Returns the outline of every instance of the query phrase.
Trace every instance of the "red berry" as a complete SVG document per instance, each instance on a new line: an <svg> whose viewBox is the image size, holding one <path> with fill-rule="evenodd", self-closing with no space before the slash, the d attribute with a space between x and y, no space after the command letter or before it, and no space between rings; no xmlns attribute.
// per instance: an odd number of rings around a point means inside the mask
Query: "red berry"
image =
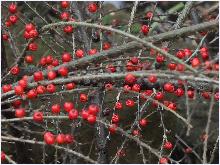
<svg viewBox="0 0 220 165"><path fill-rule="evenodd" d="M63 20L68 20L70 16L71 15L67 12L63 12L60 14L60 18Z"/></svg>
<svg viewBox="0 0 220 165"><path fill-rule="evenodd" d="M15 116L18 118L23 118L24 117L26 113L24 108L18 108L20 109L16 109L15 112Z"/></svg>
<svg viewBox="0 0 220 165"><path fill-rule="evenodd" d="M15 14L17 11L17 5L13 3L11 3L8 8L8 9L11 14Z"/></svg>
<svg viewBox="0 0 220 165"><path fill-rule="evenodd" d="M171 150L173 148L173 144L171 142L167 141L166 141L163 147L164 149Z"/></svg>
<svg viewBox="0 0 220 165"><path fill-rule="evenodd" d="M65 25L67 26L64 26L63 31L66 33L72 33L73 31L73 26L69 25Z"/></svg>
<svg viewBox="0 0 220 165"><path fill-rule="evenodd" d="M138 57L131 57L130 60L132 63L132 64L136 65L140 62L139 61Z"/></svg>
<svg viewBox="0 0 220 165"><path fill-rule="evenodd" d="M12 24L15 24L17 22L18 18L16 15L11 15L9 18L9 19Z"/></svg>
<svg viewBox="0 0 220 165"><path fill-rule="evenodd" d="M148 25L142 25L141 30L144 35L147 35L149 31L149 29L150 29Z"/></svg>
<svg viewBox="0 0 220 165"><path fill-rule="evenodd" d="M177 108L175 103L170 102L168 106L167 107L172 110L175 111L176 111Z"/></svg>
<svg viewBox="0 0 220 165"><path fill-rule="evenodd" d="M65 102L63 106L65 111L68 112L72 110L73 108L74 110L74 104L71 102Z"/></svg>
<svg viewBox="0 0 220 165"><path fill-rule="evenodd" d="M48 79L51 80L55 79L57 75L56 72L51 70L51 72L50 70L47 74Z"/></svg>
<svg viewBox="0 0 220 165"><path fill-rule="evenodd" d="M39 64L43 66L45 66L47 64L46 59L46 57L42 57L40 60Z"/></svg>
<svg viewBox="0 0 220 165"><path fill-rule="evenodd" d="M14 102L13 100L12 106L15 108L17 108L21 106L22 102L21 100L15 100Z"/></svg>
<svg viewBox="0 0 220 165"><path fill-rule="evenodd" d="M87 120L90 124L94 124L96 121L96 116L92 115L88 115Z"/></svg>
<svg viewBox="0 0 220 165"><path fill-rule="evenodd" d="M90 49L88 53L89 55L93 55L97 53L97 50L95 49Z"/></svg>
<svg viewBox="0 0 220 165"><path fill-rule="evenodd" d="M56 90L56 86L52 84L49 84L49 86L48 84L46 88L49 93L54 93Z"/></svg>
<svg viewBox="0 0 220 165"><path fill-rule="evenodd" d="M58 66L59 64L59 60L57 59L53 59L52 63L50 64L53 66Z"/></svg>
<svg viewBox="0 0 220 165"><path fill-rule="evenodd" d="M148 124L148 123L147 119L141 119L139 122L140 125L144 127Z"/></svg>
<svg viewBox="0 0 220 165"><path fill-rule="evenodd" d="M78 49L75 54L77 56L75 57L81 58L85 55L84 54L83 50L79 49Z"/></svg>
<svg viewBox="0 0 220 165"><path fill-rule="evenodd" d="M115 133L117 129L117 125L116 124L112 124L108 127L110 128L108 129L111 134L115 134Z"/></svg>
<svg viewBox="0 0 220 165"><path fill-rule="evenodd" d="M88 113L86 110L82 110L81 115L83 119L87 119L89 114Z"/></svg>
<svg viewBox="0 0 220 165"><path fill-rule="evenodd" d="M34 59L32 55L26 55L25 57L25 61L28 63L33 63L33 61Z"/></svg>
<svg viewBox="0 0 220 165"><path fill-rule="evenodd" d="M69 114L69 119L72 120L74 120L78 118L78 111L76 109L72 109L71 111L70 109L68 116Z"/></svg>
<svg viewBox="0 0 220 165"><path fill-rule="evenodd" d="M185 66L182 64L177 64L177 66L176 70L180 72L183 72L185 70Z"/></svg>
<svg viewBox="0 0 220 165"><path fill-rule="evenodd" d="M68 75L68 68L66 67L61 67L58 69L58 73L62 76L64 77Z"/></svg>
<svg viewBox="0 0 220 165"><path fill-rule="evenodd" d="M157 100L162 100L164 96L162 92L157 92L154 98Z"/></svg>
<svg viewBox="0 0 220 165"><path fill-rule="evenodd" d="M45 87L41 85L39 85L36 90L37 92L37 94L42 94L46 92L46 87Z"/></svg>
<svg viewBox="0 0 220 165"><path fill-rule="evenodd" d="M37 97L37 93L36 89L30 89L32 90L28 91L27 96L28 99L33 99Z"/></svg>
<svg viewBox="0 0 220 165"><path fill-rule="evenodd" d="M131 107L133 107L135 104L133 100L131 99L127 99L126 102L126 106Z"/></svg>
<svg viewBox="0 0 220 165"><path fill-rule="evenodd" d="M87 102L88 98L86 94L82 93L80 95L80 102Z"/></svg>
<svg viewBox="0 0 220 165"><path fill-rule="evenodd" d="M62 54L62 60L63 64L65 62L70 62L72 59L71 54L66 52Z"/></svg>
<svg viewBox="0 0 220 165"><path fill-rule="evenodd" d="M88 11L92 13L95 13L97 11L97 7L96 3L89 3L88 7Z"/></svg>
<svg viewBox="0 0 220 165"><path fill-rule="evenodd" d="M68 144L70 144L74 142L74 137L70 134L66 134L65 137L65 142Z"/></svg>
<svg viewBox="0 0 220 165"><path fill-rule="evenodd" d="M46 55L46 64L51 64L53 61L53 56L52 55L48 55L47 57Z"/></svg>
<svg viewBox="0 0 220 165"><path fill-rule="evenodd" d="M59 104L55 104L53 105L52 105L51 109L52 113L56 114L59 113L60 113L61 108Z"/></svg>
<svg viewBox="0 0 220 165"><path fill-rule="evenodd" d="M162 157L161 159L160 157L159 163L162 164L168 164L168 159L166 157Z"/></svg>
<svg viewBox="0 0 220 165"><path fill-rule="evenodd" d="M204 61L209 59L209 54L207 53L201 53L201 56Z"/></svg>
<svg viewBox="0 0 220 165"><path fill-rule="evenodd" d="M165 61L165 57L162 55L157 55L156 60L158 63L163 63Z"/></svg>
<svg viewBox="0 0 220 165"><path fill-rule="evenodd" d="M31 30L35 30L35 26L31 23L27 24L25 26L25 31L30 32Z"/></svg>
<svg viewBox="0 0 220 165"><path fill-rule="evenodd" d="M107 83L106 85L105 83L105 88L108 92L109 91L113 89L113 85L111 83Z"/></svg>
<svg viewBox="0 0 220 165"><path fill-rule="evenodd" d="M125 82L128 84L134 84L135 83L137 79L136 78L133 74L129 73L125 76Z"/></svg>
<svg viewBox="0 0 220 165"><path fill-rule="evenodd" d="M3 40L7 41L9 37L7 34L3 34L3 36L2 34Z"/></svg>
<svg viewBox="0 0 220 165"><path fill-rule="evenodd" d="M9 27L12 25L11 21L9 20L8 19L5 23L6 26Z"/></svg>
<svg viewBox="0 0 220 165"><path fill-rule="evenodd" d="M134 84L132 87L132 90L136 92L140 92L141 88L142 87L138 84Z"/></svg>
<svg viewBox="0 0 220 165"><path fill-rule="evenodd" d="M20 68L17 66L15 66L11 68L10 73L14 75L18 75L20 71Z"/></svg>
<svg viewBox="0 0 220 165"><path fill-rule="evenodd" d="M155 75L151 75L148 77L148 81L152 83L155 83L157 81L157 77Z"/></svg>
<svg viewBox="0 0 220 165"><path fill-rule="evenodd" d="M183 96L185 92L184 91L182 88L177 88L175 92L175 95L179 97Z"/></svg>
<svg viewBox="0 0 220 165"><path fill-rule="evenodd" d="M116 102L115 107L115 109L120 110L123 108L123 104L120 102Z"/></svg>
<svg viewBox="0 0 220 165"><path fill-rule="evenodd" d="M103 44L103 50L107 50L111 47L110 43L106 42Z"/></svg>
<svg viewBox="0 0 220 165"><path fill-rule="evenodd" d="M35 82L40 81L44 79L42 71L38 71L34 73L34 80L37 81Z"/></svg>
<svg viewBox="0 0 220 165"><path fill-rule="evenodd" d="M38 45L35 43L30 43L28 46L28 50L32 51L36 51L38 49Z"/></svg>
<svg viewBox="0 0 220 165"><path fill-rule="evenodd" d="M129 85L125 85L123 88L125 92L127 92L132 89L131 88Z"/></svg>
<svg viewBox="0 0 220 165"><path fill-rule="evenodd" d="M192 67L198 67L200 65L200 61L199 58L196 57L192 59L191 62Z"/></svg>
<svg viewBox="0 0 220 165"><path fill-rule="evenodd" d="M152 19L153 15L153 12L152 11L148 11L145 16L147 19Z"/></svg>
<svg viewBox="0 0 220 165"><path fill-rule="evenodd" d="M55 143L55 136L50 132L45 132L44 135L44 140L46 144L51 145Z"/></svg>
<svg viewBox="0 0 220 165"><path fill-rule="evenodd" d="M8 92L12 90L12 85L10 84L5 84L7 85L3 85L2 88L3 93L4 93Z"/></svg>
<svg viewBox="0 0 220 165"><path fill-rule="evenodd" d="M19 86L15 86L14 89L16 95L22 95L24 91L24 88L22 86L18 85Z"/></svg>
<svg viewBox="0 0 220 165"><path fill-rule="evenodd" d="M140 135L140 131L136 129L137 130L133 130L132 134L135 136L139 136Z"/></svg>
<svg viewBox="0 0 220 165"><path fill-rule="evenodd" d="M210 93L208 92L202 92L202 96L206 99L210 99Z"/></svg>
<svg viewBox="0 0 220 165"><path fill-rule="evenodd" d="M171 93L174 92L174 85L170 83L165 83L164 86L164 90Z"/></svg>
<svg viewBox="0 0 220 165"><path fill-rule="evenodd" d="M182 51L184 51L185 55L186 56L190 57L192 55L192 51L190 49L186 48Z"/></svg>
<svg viewBox="0 0 220 165"><path fill-rule="evenodd" d="M115 114L113 114L112 119L113 124L114 123L118 123L120 119L119 120L119 115Z"/></svg>
<svg viewBox="0 0 220 165"><path fill-rule="evenodd" d="M88 108L88 113L94 115L96 115L100 110L99 106L95 104L90 104Z"/></svg>
<svg viewBox="0 0 220 165"><path fill-rule="evenodd" d="M56 138L56 142L59 144L64 144L65 142L65 135L63 134L58 134Z"/></svg>
<svg viewBox="0 0 220 165"><path fill-rule="evenodd" d="M1 160L2 162L6 160L6 156L4 152L2 150L1 153Z"/></svg>
<svg viewBox="0 0 220 165"><path fill-rule="evenodd" d="M65 86L67 90L71 90L75 88L76 84L75 86L75 83L69 83L65 85Z"/></svg>
<svg viewBox="0 0 220 165"><path fill-rule="evenodd" d="M188 90L187 93L189 98L193 98L194 96L194 91L192 90Z"/></svg>
<svg viewBox="0 0 220 165"><path fill-rule="evenodd" d="M170 63L169 62L168 67L170 70L175 70L177 65L174 63Z"/></svg>
<svg viewBox="0 0 220 165"><path fill-rule="evenodd" d="M36 122L42 122L43 120L43 112L34 112L33 116L33 120Z"/></svg>
<svg viewBox="0 0 220 165"><path fill-rule="evenodd" d="M69 7L69 2L67 1L61 1L61 4L60 4L63 9L64 7L64 9Z"/></svg>
<svg viewBox="0 0 220 165"><path fill-rule="evenodd" d="M185 58L185 52L182 50L181 50L177 52L176 55L177 57L181 59Z"/></svg>
<svg viewBox="0 0 220 165"><path fill-rule="evenodd" d="M216 101L219 101L219 92L216 92L214 97Z"/></svg>

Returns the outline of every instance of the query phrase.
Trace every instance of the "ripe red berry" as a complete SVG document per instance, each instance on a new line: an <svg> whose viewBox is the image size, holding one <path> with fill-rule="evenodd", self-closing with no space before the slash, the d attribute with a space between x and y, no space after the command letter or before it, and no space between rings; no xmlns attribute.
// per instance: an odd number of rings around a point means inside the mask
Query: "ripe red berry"
<svg viewBox="0 0 220 165"><path fill-rule="evenodd" d="M15 116L18 118L23 118L24 117L26 113L24 108L18 108L20 109L16 109L15 112Z"/></svg>
<svg viewBox="0 0 220 165"><path fill-rule="evenodd" d="M153 15L153 12L152 11L148 11L145 16L147 19L152 19Z"/></svg>
<svg viewBox="0 0 220 165"><path fill-rule="evenodd" d="M34 29L35 30L31 30L29 33L29 37L31 38L34 38L38 36L38 33L36 29Z"/></svg>
<svg viewBox="0 0 220 165"><path fill-rule="evenodd" d="M214 97L216 101L219 101L219 92L216 92Z"/></svg>
<svg viewBox="0 0 220 165"><path fill-rule="evenodd" d="M169 83L165 83L164 86L164 90L171 93L174 92L174 85L173 84L168 82Z"/></svg>
<svg viewBox="0 0 220 165"><path fill-rule="evenodd" d="M54 93L56 90L56 86L52 84L49 84L49 86L48 84L46 88L49 93Z"/></svg>
<svg viewBox="0 0 220 165"><path fill-rule="evenodd" d="M181 59L185 58L185 52L183 50L179 50L176 54L177 57Z"/></svg>
<svg viewBox="0 0 220 165"><path fill-rule="evenodd" d="M148 124L148 123L147 119L141 119L139 122L140 125L144 127Z"/></svg>
<svg viewBox="0 0 220 165"><path fill-rule="evenodd" d="M36 89L30 89L32 90L28 91L27 96L28 99L33 99L37 97L37 93Z"/></svg>
<svg viewBox="0 0 220 165"><path fill-rule="evenodd" d="M97 7L96 3L89 3L88 7L88 11L92 13L95 13L97 11Z"/></svg>
<svg viewBox="0 0 220 165"><path fill-rule="evenodd" d="M142 25L141 30L144 35L147 35L149 31L149 29L150 29L148 25Z"/></svg>
<svg viewBox="0 0 220 165"><path fill-rule="evenodd" d="M51 80L55 79L57 75L56 72L51 70L51 72L50 70L47 74L48 79Z"/></svg>
<svg viewBox="0 0 220 165"><path fill-rule="evenodd" d="M53 66L58 66L59 64L59 60L57 59L53 59L52 63L50 64Z"/></svg>
<svg viewBox="0 0 220 165"><path fill-rule="evenodd" d="M1 153L1 160L2 162L6 160L6 156L4 152L2 150Z"/></svg>
<svg viewBox="0 0 220 165"><path fill-rule="evenodd" d="M33 116L33 120L36 122L42 122L43 120L43 112L34 112Z"/></svg>
<svg viewBox="0 0 220 165"><path fill-rule="evenodd" d="M203 91L201 95L206 99L210 99L210 93L205 91L204 92Z"/></svg>
<svg viewBox="0 0 220 165"><path fill-rule="evenodd" d="M17 100L13 101L12 106L15 108L21 107L19 106L23 103L22 102L21 100Z"/></svg>
<svg viewBox="0 0 220 165"><path fill-rule="evenodd" d="M51 64L53 61L53 56L51 55L49 55L45 57L46 61L46 64Z"/></svg>
<svg viewBox="0 0 220 165"><path fill-rule="evenodd" d="M115 134L115 133L117 129L117 125L116 124L112 124L108 127L110 128L108 129L111 134Z"/></svg>
<svg viewBox="0 0 220 165"><path fill-rule="evenodd" d="M125 76L125 82L128 84L134 84L137 80L135 76L133 74L129 73Z"/></svg>
<svg viewBox="0 0 220 165"><path fill-rule="evenodd" d="M140 92L141 88L142 87L138 84L134 84L132 87L132 90L136 92Z"/></svg>
<svg viewBox="0 0 220 165"><path fill-rule="evenodd" d="M185 70L185 66L182 64L177 64L176 70L180 72L183 72Z"/></svg>
<svg viewBox="0 0 220 165"><path fill-rule="evenodd" d="M183 50L185 54L185 56L190 57L192 55L192 51L190 49L186 48Z"/></svg>
<svg viewBox="0 0 220 165"><path fill-rule="evenodd" d="M88 53L90 55L95 55L97 53L97 49L93 48L95 49L90 49Z"/></svg>
<svg viewBox="0 0 220 165"><path fill-rule="evenodd" d="M35 82L40 81L44 79L42 71L38 71L34 73L34 80L37 81Z"/></svg>
<svg viewBox="0 0 220 165"><path fill-rule="evenodd" d="M86 94L82 93L80 95L80 102L87 102L88 98Z"/></svg>
<svg viewBox="0 0 220 165"><path fill-rule="evenodd" d="M99 106L95 104L90 104L88 107L88 113L94 115L96 115L100 110Z"/></svg>
<svg viewBox="0 0 220 165"><path fill-rule="evenodd" d="M114 114L113 113L112 120L113 123L118 123L120 119L119 116L120 115Z"/></svg>
<svg viewBox="0 0 220 165"><path fill-rule="evenodd" d="M72 33L74 28L72 28L74 27L70 25L66 25L65 27L64 25L63 31L66 33Z"/></svg>
<svg viewBox="0 0 220 165"><path fill-rule="evenodd" d="M158 63L163 63L165 61L165 57L162 55L157 55L156 60Z"/></svg>
<svg viewBox="0 0 220 165"><path fill-rule="evenodd" d="M11 14L15 14L17 11L17 5L13 3L11 3L10 5L9 3L8 9Z"/></svg>
<svg viewBox="0 0 220 165"><path fill-rule="evenodd" d="M46 92L46 87L45 87L41 85L39 85L36 90L37 92L37 94L42 94Z"/></svg>
<svg viewBox="0 0 220 165"><path fill-rule="evenodd" d="M15 86L14 89L16 95L22 95L24 91L23 86L22 88L19 84L18 86Z"/></svg>
<svg viewBox="0 0 220 165"><path fill-rule="evenodd" d="M58 134L56 138L57 145L58 144L64 144L65 142L65 135L63 134Z"/></svg>
<svg viewBox="0 0 220 165"><path fill-rule="evenodd" d="M107 83L106 85L105 83L105 88L108 92L109 91L113 89L113 85L111 83Z"/></svg>
<svg viewBox="0 0 220 165"><path fill-rule="evenodd" d="M55 143L55 136L50 132L45 132L44 135L44 140L46 144L51 145Z"/></svg>
<svg viewBox="0 0 220 165"><path fill-rule="evenodd" d="M68 144L70 144L74 142L74 137L70 134L66 134L65 137L65 142Z"/></svg>
<svg viewBox="0 0 220 165"><path fill-rule="evenodd" d="M168 159L166 157L162 157L161 159L160 157L159 163L162 164L168 164Z"/></svg>
<svg viewBox="0 0 220 165"><path fill-rule="evenodd" d="M83 50L79 49L78 49L75 54L77 56L75 57L81 58L85 55L84 54Z"/></svg>
<svg viewBox="0 0 220 165"><path fill-rule="evenodd" d="M176 111L177 107L175 103L170 102L167 107L174 111Z"/></svg>
<svg viewBox="0 0 220 165"><path fill-rule="evenodd" d="M63 20L68 20L70 16L71 15L67 12L63 12L60 14L60 18Z"/></svg>
<svg viewBox="0 0 220 165"><path fill-rule="evenodd" d="M193 98L194 96L194 91L192 90L188 90L187 93L189 98Z"/></svg>
<svg viewBox="0 0 220 165"><path fill-rule="evenodd" d="M111 47L110 43L106 42L104 42L103 45L103 50L107 50Z"/></svg>
<svg viewBox="0 0 220 165"><path fill-rule="evenodd" d="M131 107L133 107L135 104L133 100L131 99L127 99L126 102L126 106Z"/></svg>
<svg viewBox="0 0 220 165"><path fill-rule="evenodd" d="M82 118L86 120L87 119L89 114L88 113L86 110L82 110L81 114Z"/></svg>
<svg viewBox="0 0 220 165"><path fill-rule="evenodd" d="M46 57L42 57L40 60L39 64L43 66L45 66L47 64L46 59Z"/></svg>
<svg viewBox="0 0 220 165"><path fill-rule="evenodd" d="M181 88L177 88L175 92L175 95L179 97L183 96L184 94L184 90Z"/></svg>
<svg viewBox="0 0 220 165"><path fill-rule="evenodd" d="M115 109L120 110L123 108L123 104L120 102L116 102L115 107Z"/></svg>
<svg viewBox="0 0 220 165"><path fill-rule="evenodd" d="M155 75L151 75L148 77L148 81L152 83L155 83L157 81L157 77Z"/></svg>
<svg viewBox="0 0 220 165"><path fill-rule="evenodd" d="M69 119L72 120L74 120L78 118L78 111L76 109L72 109L71 111L70 109L68 116L69 114Z"/></svg>
<svg viewBox="0 0 220 165"><path fill-rule="evenodd" d="M173 148L173 144L171 143L172 142L166 141L164 144L163 148L169 150L171 150Z"/></svg>
<svg viewBox="0 0 220 165"><path fill-rule="evenodd" d="M18 75L20 71L20 68L17 66L15 66L11 68L10 73L14 75Z"/></svg>
<svg viewBox="0 0 220 165"><path fill-rule="evenodd" d="M9 18L10 22L13 24L14 24L18 21L18 17L15 15L11 15Z"/></svg>
<svg viewBox="0 0 220 165"><path fill-rule="evenodd" d="M67 83L65 86L66 89L69 90L70 90L74 89L76 85L74 84L76 83Z"/></svg>
<svg viewBox="0 0 220 165"><path fill-rule="evenodd" d="M64 9L69 7L69 2L67 1L61 1L61 4L60 4L63 9L64 7Z"/></svg>
<svg viewBox="0 0 220 165"><path fill-rule="evenodd" d="M192 59L191 62L192 67L198 67L200 65L200 61L199 58L196 57Z"/></svg>
<svg viewBox="0 0 220 165"><path fill-rule="evenodd" d="M3 36L2 34L3 40L7 41L9 37L7 34L3 34Z"/></svg>
<svg viewBox="0 0 220 165"><path fill-rule="evenodd" d="M3 93L4 93L8 92L12 90L12 85L10 84L5 84L7 85L3 85L2 88Z"/></svg>
<svg viewBox="0 0 220 165"><path fill-rule="evenodd" d="M60 67L58 70L58 72L61 76L66 77L68 74L68 68L66 67Z"/></svg>
<svg viewBox="0 0 220 165"><path fill-rule="evenodd" d="M164 96L165 95L161 92L157 92L154 98L157 100L162 100Z"/></svg>
<svg viewBox="0 0 220 165"><path fill-rule="evenodd" d="M25 31L29 33L31 30L35 30L35 26L31 23L27 24L25 26Z"/></svg>
<svg viewBox="0 0 220 165"><path fill-rule="evenodd" d="M20 81L19 79L18 85L19 85L24 88L26 88L28 84L27 80L25 79L21 79Z"/></svg>
<svg viewBox="0 0 220 165"><path fill-rule="evenodd" d="M169 62L168 67L170 70L175 70L177 65L174 63L170 63Z"/></svg>
<svg viewBox="0 0 220 165"><path fill-rule="evenodd" d="M60 113L61 107L59 104L55 104L53 105L52 105L51 109L52 113L56 114L59 113Z"/></svg>
<svg viewBox="0 0 220 165"><path fill-rule="evenodd" d="M88 114L87 120L90 124L94 124L96 121L96 116L90 114L89 116Z"/></svg>
<svg viewBox="0 0 220 165"><path fill-rule="evenodd" d="M65 111L68 112L72 110L73 108L74 110L74 104L71 102L65 102L63 106Z"/></svg>
<svg viewBox="0 0 220 165"><path fill-rule="evenodd" d="M33 63L34 59L35 58L31 55L26 55L25 58L26 63Z"/></svg>
<svg viewBox="0 0 220 165"><path fill-rule="evenodd" d="M36 51L38 49L38 45L35 43L30 43L28 46L28 50L32 51Z"/></svg>

